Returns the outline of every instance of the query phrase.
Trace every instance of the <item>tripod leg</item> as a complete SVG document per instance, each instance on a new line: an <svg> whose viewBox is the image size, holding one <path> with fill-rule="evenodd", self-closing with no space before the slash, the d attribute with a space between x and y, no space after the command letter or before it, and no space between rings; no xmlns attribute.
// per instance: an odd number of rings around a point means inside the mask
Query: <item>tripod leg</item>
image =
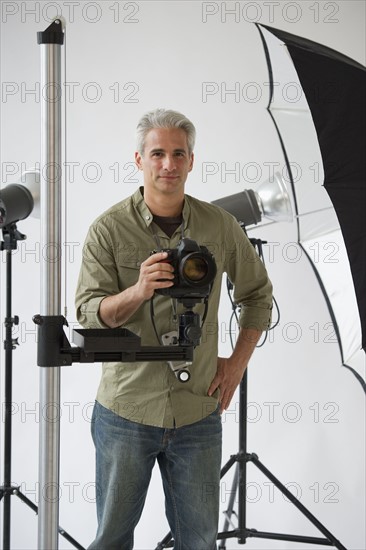
<svg viewBox="0 0 366 550"><path fill-rule="evenodd" d="M3 524L3 549L5 550L9 550L10 548L10 530L11 518L10 495L6 493L4 495L4 500L3 517L4 515Z"/></svg>
<svg viewBox="0 0 366 550"><path fill-rule="evenodd" d="M312 524L325 536L328 541L339 550L347 550L326 528L293 494L260 462L257 455L255 453L248 455L248 459L280 490L290 501L293 504L298 508L301 513L307 517Z"/></svg>
<svg viewBox="0 0 366 550"><path fill-rule="evenodd" d="M12 495L16 496L24 503L29 507L38 515L38 507L26 496L19 490L19 487L12 487ZM62 536L78 550L85 550L83 546L78 543L71 535L60 526L58 526L58 533ZM4 549L5 550L5 546Z"/></svg>
<svg viewBox="0 0 366 550"><path fill-rule="evenodd" d="M172 547L173 544L172 539L172 535L170 531L164 538L161 542L159 542L155 549L156 550L162 550L165 548Z"/></svg>

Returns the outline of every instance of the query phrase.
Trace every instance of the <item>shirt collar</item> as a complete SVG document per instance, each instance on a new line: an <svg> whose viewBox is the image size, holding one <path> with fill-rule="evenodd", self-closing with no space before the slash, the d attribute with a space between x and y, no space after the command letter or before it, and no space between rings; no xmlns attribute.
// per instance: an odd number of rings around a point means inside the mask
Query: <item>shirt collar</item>
<svg viewBox="0 0 366 550"><path fill-rule="evenodd" d="M151 212L147 206L144 200L141 186L132 196L133 203L135 207L139 213L146 226L148 228L153 221L153 216ZM187 194L185 197L182 214L184 223L184 229L186 229L188 224L191 209L190 202L190 198Z"/></svg>

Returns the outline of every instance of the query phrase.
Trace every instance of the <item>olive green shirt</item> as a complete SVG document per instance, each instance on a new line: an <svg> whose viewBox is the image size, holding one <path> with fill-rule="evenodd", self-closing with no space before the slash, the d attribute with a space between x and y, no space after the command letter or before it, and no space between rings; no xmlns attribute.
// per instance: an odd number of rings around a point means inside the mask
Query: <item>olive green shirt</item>
<svg viewBox="0 0 366 550"><path fill-rule="evenodd" d="M96 328L105 327L98 314L100 303L105 297L119 293L137 282L141 264L157 246L157 242L164 248L175 248L182 236L190 238L207 247L214 256L218 269L209 298L207 316L203 326L201 343L194 349L194 360L190 367L191 379L184 383L179 381L166 362L105 363L96 399L105 407L130 420L149 425L168 428L183 426L200 420L215 410L218 402L218 391L211 398L206 394L217 370L218 340L221 331L223 339L228 337L228 320L223 319L219 325L218 314L222 276L225 271L234 285L234 301L241 305L239 321L241 327L265 330L269 327L272 303L272 287L263 264L235 218L221 208L186 195L183 210L183 228L179 227L170 239L153 221L153 217L144 201L141 190L137 190L133 195L110 208L91 225L86 239L76 295L77 319L86 328ZM123 326L140 336L142 346L159 346L150 315L150 301L146 301ZM177 329L173 308L173 301L170 297L154 294L155 322L159 336ZM205 308L202 302L193 309L202 316ZM178 313L185 309L178 303Z"/></svg>

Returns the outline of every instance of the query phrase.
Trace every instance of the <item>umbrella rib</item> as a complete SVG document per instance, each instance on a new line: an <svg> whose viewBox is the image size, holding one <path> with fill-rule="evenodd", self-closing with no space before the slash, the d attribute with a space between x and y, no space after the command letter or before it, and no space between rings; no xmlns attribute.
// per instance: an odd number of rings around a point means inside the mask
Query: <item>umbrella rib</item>
<svg viewBox="0 0 366 550"><path fill-rule="evenodd" d="M332 207L327 207L321 209L310 211L312 212L307 212L300 214L295 214L293 217L297 219L306 216L321 212L334 210L333 209ZM278 224L278 223L277 219L273 221L269 221L266 223L261 223L260 226L255 226L247 228L247 231L251 231L256 229L260 229L267 226L274 224ZM338 227L334 229L339 229L339 227Z"/></svg>
<svg viewBox="0 0 366 550"><path fill-rule="evenodd" d="M297 216L298 213L298 207L296 195L294 187L294 181L290 164L287 153L282 136L276 121L271 111L270 105L271 105L273 97L273 73L271 60L267 44L262 31L259 24L255 23L256 26L261 38L265 54L269 74L270 88L270 94L269 101L267 107L267 111L271 118L277 133L280 142L284 157L289 177L292 190L295 212ZM298 242L300 239L300 229L298 219L297 220L297 228Z"/></svg>
<svg viewBox="0 0 366 550"><path fill-rule="evenodd" d="M321 212L333 210L333 207L326 207L321 209L313 210L308 212L304 212L300 214L297 214L293 217L297 218L300 218L306 216Z"/></svg>
<svg viewBox="0 0 366 550"><path fill-rule="evenodd" d="M285 113L305 113L311 116L310 110L308 109L289 108L275 107L270 107L271 112L278 111Z"/></svg>

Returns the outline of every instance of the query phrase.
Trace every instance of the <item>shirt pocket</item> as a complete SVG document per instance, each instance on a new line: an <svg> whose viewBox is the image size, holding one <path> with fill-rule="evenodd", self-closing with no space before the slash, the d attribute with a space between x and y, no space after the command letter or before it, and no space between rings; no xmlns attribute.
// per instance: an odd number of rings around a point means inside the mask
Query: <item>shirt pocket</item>
<svg viewBox="0 0 366 550"><path fill-rule="evenodd" d="M132 263L130 262L120 262L117 266L118 274L118 282L120 290L124 290L134 285L138 280L140 271L140 267L141 263L137 262Z"/></svg>
<svg viewBox="0 0 366 550"><path fill-rule="evenodd" d="M124 245L119 251L119 253L116 257L116 262L118 274L118 280L120 289L123 290L135 284L138 280L140 271L140 267L143 261L147 259L149 252L139 247L135 243L131 243L128 245Z"/></svg>

